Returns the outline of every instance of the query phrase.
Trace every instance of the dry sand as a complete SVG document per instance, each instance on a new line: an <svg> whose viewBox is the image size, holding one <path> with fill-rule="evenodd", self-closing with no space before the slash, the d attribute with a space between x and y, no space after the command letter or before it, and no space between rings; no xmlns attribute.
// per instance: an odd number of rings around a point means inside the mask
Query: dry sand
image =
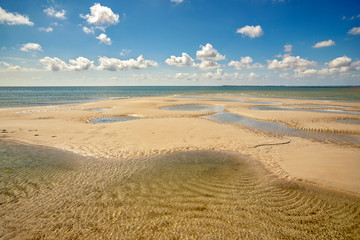
<svg viewBox="0 0 360 240"><path fill-rule="evenodd" d="M86 155L116 159L122 161L138 157L149 156L182 151L199 150L221 150L232 151L248 155L262 163L266 168L279 177L292 180L299 180L359 195L360 191L360 149L358 145L348 144L323 143L304 138L273 136L237 125L221 124L198 117L212 113L199 111L178 111L162 110L161 107L174 105L195 104L219 105L227 107L227 111L260 120L278 122L297 129L304 129L321 132L330 132L360 135L360 124L337 123L336 119L360 119L359 115L352 114L326 113L295 111L254 111L249 107L263 104L240 102L227 102L209 98L194 99L190 98L154 97L116 100L90 103L74 106L40 107L9 109L0 109L1 138L38 145L52 147ZM284 107L295 104L315 104L352 107L344 110L360 111L359 103L339 102L326 102L306 100L264 99L257 99L251 98L250 100L264 100L281 102ZM89 123L89 120L106 116L136 116L142 118L132 121L98 124ZM290 144L278 145L267 145L254 148L260 144L271 144L285 142L291 140ZM106 111L91 111L92 108L111 108ZM223 98L229 97L224 94Z"/></svg>

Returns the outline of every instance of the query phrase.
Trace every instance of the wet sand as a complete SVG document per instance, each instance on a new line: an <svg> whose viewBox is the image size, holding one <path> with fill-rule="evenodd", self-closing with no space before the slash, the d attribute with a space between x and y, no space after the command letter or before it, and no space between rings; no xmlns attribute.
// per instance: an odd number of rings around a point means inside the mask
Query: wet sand
<svg viewBox="0 0 360 240"><path fill-rule="evenodd" d="M158 156L119 161L115 159L94 159L52 149L0 141L0 147L2 156L0 181L2 190L0 196L0 239L206 239L357 239L360 235L360 199L356 197L298 183L282 180L264 168L258 161L235 152L213 151L196 151L180 152Z"/></svg>
<svg viewBox="0 0 360 240"><path fill-rule="evenodd" d="M360 108L358 102L350 102L306 100L248 98L225 95L203 96L199 98L165 97L137 98L105 101L69 106L38 107L26 108L0 109L0 134L1 138L37 145L52 147L99 158L109 158L121 161L140 157L153 156L181 151L202 150L220 150L236 152L247 155L258 161L269 171L283 179L303 181L359 195L360 191L359 159L360 153L359 143L351 142L351 135L358 140L360 133L360 124L355 124L338 122L338 120L359 120L360 116L355 114L346 114L346 111L358 112ZM223 124L200 117L212 115L219 107L230 113L260 121L281 124L287 127L311 133L344 134L348 136L349 142L330 141L289 135L268 133L238 124ZM344 113L297 111L251 110L252 107L263 105L316 107L329 105L328 109L342 109ZM177 111L162 109L165 107L188 104L218 106L207 109L196 109L192 111ZM91 123L92 119L112 118L139 118L135 120L107 123Z"/></svg>

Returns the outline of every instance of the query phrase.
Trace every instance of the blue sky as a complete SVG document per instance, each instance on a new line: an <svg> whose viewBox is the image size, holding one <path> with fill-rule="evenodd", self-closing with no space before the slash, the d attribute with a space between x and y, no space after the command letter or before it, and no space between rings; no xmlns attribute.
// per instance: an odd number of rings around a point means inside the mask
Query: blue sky
<svg viewBox="0 0 360 240"><path fill-rule="evenodd" d="M8 1L0 0L0 86L71 85L278 85L360 85L360 1L248 0L227 0L223 1L195 0L174 0L88 1L48 0Z"/></svg>

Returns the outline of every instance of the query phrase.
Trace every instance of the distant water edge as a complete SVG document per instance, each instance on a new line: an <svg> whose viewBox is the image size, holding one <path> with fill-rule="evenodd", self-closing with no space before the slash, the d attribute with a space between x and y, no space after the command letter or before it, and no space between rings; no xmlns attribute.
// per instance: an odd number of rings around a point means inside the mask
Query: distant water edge
<svg viewBox="0 0 360 240"><path fill-rule="evenodd" d="M120 98L161 96L184 95L219 94L232 94L242 96L273 97L280 98L331 100L350 101L360 101L360 86L346 87L296 87L274 86L112 86L104 87L0 87L0 108L15 107L23 107L74 104Z"/></svg>

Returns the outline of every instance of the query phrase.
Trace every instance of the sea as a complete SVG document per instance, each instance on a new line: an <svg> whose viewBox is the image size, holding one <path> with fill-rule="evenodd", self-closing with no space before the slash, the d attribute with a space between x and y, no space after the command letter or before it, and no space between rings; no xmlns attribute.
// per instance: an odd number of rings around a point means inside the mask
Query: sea
<svg viewBox="0 0 360 240"><path fill-rule="evenodd" d="M101 87L92 87L0 87L0 108L44 106L53 105L66 105L114 99L141 97L162 96L183 96L181 95L191 96L209 94L226 94L247 97L269 97L280 98L303 99L312 99L328 101L360 101L360 86L344 87L298 87L276 86L103 86Z"/></svg>

